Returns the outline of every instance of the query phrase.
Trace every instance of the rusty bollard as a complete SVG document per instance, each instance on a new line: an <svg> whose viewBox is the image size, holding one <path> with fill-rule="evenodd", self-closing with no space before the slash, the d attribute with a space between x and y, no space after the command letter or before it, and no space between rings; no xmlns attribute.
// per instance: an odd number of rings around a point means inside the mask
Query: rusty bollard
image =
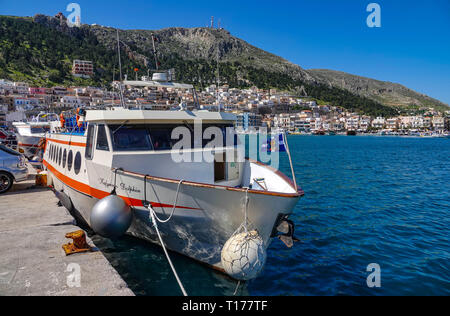
<svg viewBox="0 0 450 316"><path fill-rule="evenodd" d="M70 243L62 246L67 256L74 254L89 252L91 251L91 247L88 244L86 240L86 235L84 231L80 230L78 231L66 234L65 237L73 240L73 243Z"/></svg>

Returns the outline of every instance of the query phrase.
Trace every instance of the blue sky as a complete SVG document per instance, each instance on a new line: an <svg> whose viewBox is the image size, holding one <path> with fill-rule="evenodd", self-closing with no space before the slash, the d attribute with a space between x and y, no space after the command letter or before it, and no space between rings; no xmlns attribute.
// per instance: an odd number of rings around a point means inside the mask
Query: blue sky
<svg viewBox="0 0 450 316"><path fill-rule="evenodd" d="M450 0L409 1L403 0L353 0L241 1L230 0L224 1L172 1L168 0L102 1L73 0L81 5L81 17L83 23L93 23L127 29L157 29L176 26L185 27L207 26L212 15L221 20L222 25L234 35L241 38L258 47L283 57L307 69L317 68L338 70L382 80L401 83L412 89L430 95L450 105ZM36 1L26 0L22 1L0 0L0 14L7 15L32 16L37 13L53 15L60 11L64 12L70 1ZM367 16L366 7L371 1L381 5L381 28L368 28L366 22Z"/></svg>

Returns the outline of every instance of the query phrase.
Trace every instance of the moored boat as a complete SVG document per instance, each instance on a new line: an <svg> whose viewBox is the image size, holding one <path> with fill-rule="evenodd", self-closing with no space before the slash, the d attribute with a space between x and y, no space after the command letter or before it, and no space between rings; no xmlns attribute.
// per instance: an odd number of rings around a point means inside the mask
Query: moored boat
<svg viewBox="0 0 450 316"><path fill-rule="evenodd" d="M22 153L28 158L32 158L36 156L39 150L39 143L45 139L45 134L50 131L51 123L58 120L58 115L51 113L41 113L29 122L14 122L13 125L16 132L16 135L18 150Z"/></svg>
<svg viewBox="0 0 450 316"><path fill-rule="evenodd" d="M282 234L281 238L288 246L292 246L294 228L288 219L299 200L305 194L288 177L266 165L244 158L244 148L235 136L234 130L235 114L201 111L153 111L120 107L103 110L89 110L81 114L81 119L87 126L87 131L48 133L44 161L56 194L68 209L79 214L89 225L93 226L93 210L99 202L112 195L120 197L132 210L132 223L127 229L128 234L155 243L161 243L152 220L153 214L163 219L159 228L165 244L170 249L206 264L220 271L225 271L221 254L225 245L244 223L261 237L266 251L273 237ZM211 127L223 133L214 139L223 138L222 146L211 147L202 139L190 138L181 149L171 137L181 130L206 135ZM149 86L163 87L164 83L148 82Z"/></svg>

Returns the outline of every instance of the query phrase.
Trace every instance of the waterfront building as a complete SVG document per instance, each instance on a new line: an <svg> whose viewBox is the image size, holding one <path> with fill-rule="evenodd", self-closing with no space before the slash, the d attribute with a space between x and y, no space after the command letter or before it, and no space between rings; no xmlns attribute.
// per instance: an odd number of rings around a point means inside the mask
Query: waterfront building
<svg viewBox="0 0 450 316"><path fill-rule="evenodd" d="M0 95L3 95L12 94L14 90L14 84L13 82L1 79L0 82Z"/></svg>
<svg viewBox="0 0 450 316"><path fill-rule="evenodd" d="M428 116L427 116L423 118L423 123L422 127L427 129L431 129L432 127L432 117Z"/></svg>
<svg viewBox="0 0 450 316"><path fill-rule="evenodd" d="M359 116L354 116L347 118L345 124L346 129L351 131L355 131L359 129L359 120L360 120Z"/></svg>
<svg viewBox="0 0 450 316"><path fill-rule="evenodd" d="M258 114L245 112L247 113L242 113L237 115L236 129L247 132L250 131L255 131L262 127L262 116Z"/></svg>
<svg viewBox="0 0 450 316"><path fill-rule="evenodd" d="M444 117L436 116L432 118L432 125L434 130L439 132L440 131L444 131L445 127L445 122Z"/></svg>
<svg viewBox="0 0 450 316"><path fill-rule="evenodd" d="M400 119L398 118L390 118L386 120L386 128L391 130L395 130L399 129L400 121Z"/></svg>
<svg viewBox="0 0 450 316"><path fill-rule="evenodd" d="M28 95L29 87L29 85L25 83L21 82L14 82L14 85L13 92L20 95Z"/></svg>

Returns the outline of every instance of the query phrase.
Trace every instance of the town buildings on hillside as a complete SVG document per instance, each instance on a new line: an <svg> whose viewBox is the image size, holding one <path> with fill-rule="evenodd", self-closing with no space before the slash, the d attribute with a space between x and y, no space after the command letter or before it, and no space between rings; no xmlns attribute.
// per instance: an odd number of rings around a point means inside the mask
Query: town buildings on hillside
<svg viewBox="0 0 450 316"><path fill-rule="evenodd" d="M237 113L237 129L243 132L250 132L257 131L262 127L292 132L307 133L313 133L325 131L349 131L366 132L380 130L389 130L393 131L404 130L434 131L440 133L449 130L450 111L443 113L430 109L422 115L402 116L390 118L376 117L371 117L351 112L342 108L325 105L319 105L315 100L290 95L273 89L269 90L263 90L255 87L248 89L239 89L231 88L227 85L219 86L212 85L207 87L202 91L197 92L198 103L205 109L214 111L218 110ZM58 112L64 110L71 109L120 105L117 83L113 83L113 90L94 87L56 87L50 88L29 86L25 83L8 81L0 79L0 112L4 121L8 122L25 118L25 113L44 110ZM168 110L180 108L194 109L194 98L192 93L169 88L138 87L127 87L124 99L126 104L153 110Z"/></svg>

